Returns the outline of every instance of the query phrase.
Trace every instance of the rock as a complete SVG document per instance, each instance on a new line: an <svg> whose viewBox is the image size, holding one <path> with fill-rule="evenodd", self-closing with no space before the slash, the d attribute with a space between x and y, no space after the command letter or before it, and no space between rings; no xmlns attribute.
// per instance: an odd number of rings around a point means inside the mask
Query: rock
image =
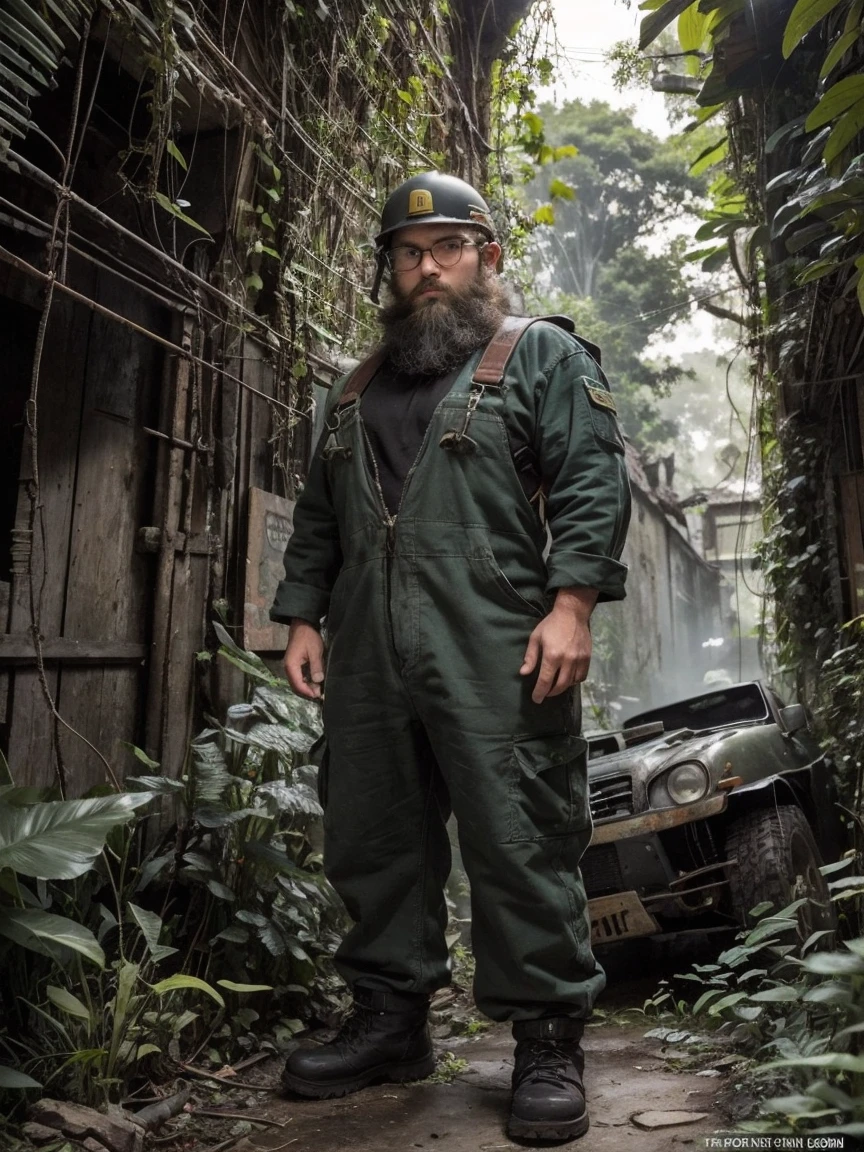
<svg viewBox="0 0 864 1152"><path fill-rule="evenodd" d="M83 1142L83 1146L86 1152L106 1152L104 1145L91 1137L87 1137Z"/></svg>
<svg viewBox="0 0 864 1152"><path fill-rule="evenodd" d="M108 1116L89 1108L74 1104L45 1098L33 1105L29 1113L30 1119L38 1125L42 1125L81 1141L91 1138L110 1152L143 1152L143 1135L142 1130L130 1121L116 1115Z"/></svg>
<svg viewBox="0 0 864 1152"><path fill-rule="evenodd" d="M630 1115L631 1122L640 1128L648 1130L690 1124L709 1118L710 1114L702 1112L692 1112L680 1110L670 1111L653 1110Z"/></svg>
<svg viewBox="0 0 864 1152"><path fill-rule="evenodd" d="M29 1122L22 1125L22 1134L33 1143L38 1145L46 1143L50 1141L56 1141L57 1137L57 1130L39 1123Z"/></svg>

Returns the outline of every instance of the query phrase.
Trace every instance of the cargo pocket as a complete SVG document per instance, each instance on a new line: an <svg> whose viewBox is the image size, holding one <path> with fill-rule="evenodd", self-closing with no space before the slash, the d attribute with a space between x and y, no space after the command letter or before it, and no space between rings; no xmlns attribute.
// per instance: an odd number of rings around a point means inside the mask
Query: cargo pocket
<svg viewBox="0 0 864 1152"><path fill-rule="evenodd" d="M582 379L589 405L593 430L597 439L606 447L623 454L625 450L624 440L618 424L616 407L612 395L596 381L583 377Z"/></svg>
<svg viewBox="0 0 864 1152"><path fill-rule="evenodd" d="M509 842L550 839L567 836L590 825L587 790L586 740L563 732L552 735L514 738L510 763L509 812Z"/></svg>

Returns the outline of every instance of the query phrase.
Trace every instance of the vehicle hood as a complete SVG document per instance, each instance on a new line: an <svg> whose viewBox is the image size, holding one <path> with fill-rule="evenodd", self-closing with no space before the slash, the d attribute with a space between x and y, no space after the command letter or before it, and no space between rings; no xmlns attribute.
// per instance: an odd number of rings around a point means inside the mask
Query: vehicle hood
<svg viewBox="0 0 864 1152"><path fill-rule="evenodd" d="M658 737L624 750L607 754L590 759L588 765L589 780L618 773L643 776L650 775L679 761L692 759L707 760L716 758L718 745L735 736L739 729L727 729L695 735L688 730L665 733Z"/></svg>

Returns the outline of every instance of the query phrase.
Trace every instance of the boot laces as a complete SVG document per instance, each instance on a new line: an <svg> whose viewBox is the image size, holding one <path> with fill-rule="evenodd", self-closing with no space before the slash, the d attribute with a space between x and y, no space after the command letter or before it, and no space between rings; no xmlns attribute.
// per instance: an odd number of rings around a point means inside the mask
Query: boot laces
<svg viewBox="0 0 864 1152"><path fill-rule="evenodd" d="M536 1083L543 1083L559 1087L565 1082L581 1090L581 1081L575 1063L573 1051L573 1042L550 1039L522 1041L525 1046L519 1055L518 1068L519 1080L529 1079Z"/></svg>
<svg viewBox="0 0 864 1152"><path fill-rule="evenodd" d="M355 1002L351 1012L341 1025L332 1043L353 1049L358 1042L362 1042L371 1030L374 1022L375 1014L372 1009Z"/></svg>

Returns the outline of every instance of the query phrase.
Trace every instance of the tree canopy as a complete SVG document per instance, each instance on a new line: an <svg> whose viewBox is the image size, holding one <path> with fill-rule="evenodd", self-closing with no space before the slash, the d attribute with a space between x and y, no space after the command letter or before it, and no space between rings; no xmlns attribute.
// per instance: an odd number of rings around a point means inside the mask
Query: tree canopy
<svg viewBox="0 0 864 1152"><path fill-rule="evenodd" d="M577 152L542 170L528 190L536 201L552 201L554 215L541 209L540 219L547 223L536 230L532 260L540 306L572 315L585 334L603 347L604 366L612 379L625 431L644 448L665 449L676 433L675 423L661 416L656 401L688 374L673 362L648 350L650 342L682 318L692 291L683 274L683 246L668 227L684 211L696 211L701 183L690 174L680 147L634 125L632 110L616 109L605 103L572 101L559 108L543 107L545 137L555 146L572 146Z"/></svg>

